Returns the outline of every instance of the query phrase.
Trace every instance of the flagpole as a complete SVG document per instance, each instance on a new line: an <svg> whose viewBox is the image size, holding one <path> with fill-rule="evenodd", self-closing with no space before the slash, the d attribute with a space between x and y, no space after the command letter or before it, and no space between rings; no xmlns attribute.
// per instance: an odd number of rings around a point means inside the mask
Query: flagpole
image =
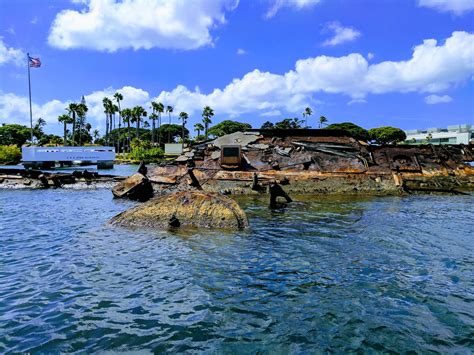
<svg viewBox="0 0 474 355"><path fill-rule="evenodd" d="M30 128L31 144L33 141L33 127L32 112L31 93L31 89L30 70L30 57L28 52L27 54L27 59L28 75L29 93L29 101L30 119Z"/></svg>

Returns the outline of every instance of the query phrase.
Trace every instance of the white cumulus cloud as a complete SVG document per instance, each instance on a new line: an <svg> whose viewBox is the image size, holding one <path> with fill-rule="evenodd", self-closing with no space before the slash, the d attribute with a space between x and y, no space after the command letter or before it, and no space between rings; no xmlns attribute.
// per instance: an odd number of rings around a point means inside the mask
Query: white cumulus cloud
<svg viewBox="0 0 474 355"><path fill-rule="evenodd" d="M474 10L474 0L419 0L419 6L423 7L432 8L442 12L449 12L453 13L457 15L461 15Z"/></svg>
<svg viewBox="0 0 474 355"><path fill-rule="evenodd" d="M348 42L353 41L361 36L360 32L355 29L350 27L346 27L342 26L339 22L331 22L327 24L322 32L332 32L333 36L322 43L323 46L333 46Z"/></svg>
<svg viewBox="0 0 474 355"><path fill-rule="evenodd" d="M148 109L150 100L156 100L175 108L175 114L184 111L190 113L190 124L199 119L202 108L206 105L213 107L216 113L215 121L226 118L237 118L248 114L265 117L280 113L289 113L300 114L304 107L317 105L321 103L315 98L319 93L344 95L350 98L349 104L364 103L368 94L399 93L426 93L428 101L450 100L445 96L441 96L442 91L470 80L474 74L474 35L466 32L454 32L445 42L439 43L433 39L429 39L414 47L411 57L402 61L387 61L370 64L362 54L354 53L339 57L321 56L299 60L295 64L294 68L283 74L276 74L255 69L242 77L234 79L223 88L217 88L207 93L203 92L197 87L191 90L181 84L169 91L163 91L155 96L139 88L128 86L118 90L124 95L123 108L141 104ZM28 112L27 98L18 97L12 94L0 95L0 117L27 122ZM84 96L89 107L88 120L103 129L104 116L102 105L102 98L113 94L117 90L109 88ZM67 103L54 100L43 105L35 105L33 109L34 117L43 117L49 122L55 122L58 114L63 113Z"/></svg>
<svg viewBox="0 0 474 355"><path fill-rule="evenodd" d="M248 54L246 53L248 52L243 49L239 48L236 53L239 55L243 55Z"/></svg>
<svg viewBox="0 0 474 355"><path fill-rule="evenodd" d="M433 94L433 95L426 96L424 99L425 103L429 104L448 103L452 101L452 99L451 97L447 95L443 95L441 96Z"/></svg>
<svg viewBox="0 0 474 355"><path fill-rule="evenodd" d="M88 107L87 117L87 121L91 123L95 129L97 128L103 131L105 128L105 116L102 101L106 96L112 99L113 94L118 91L123 95L124 99L121 103L121 107L132 107L138 105L144 106L148 110L150 99L148 92L141 89L128 86L119 89L107 88L103 90L95 91L85 96L86 103ZM29 101L27 96L19 96L12 93L4 93L0 92L0 119L4 119L0 123L15 123L29 126ZM47 121L46 131L49 132L61 133L62 126L58 124L57 119L59 115L66 113L66 108L73 100L64 101L56 100L52 100L42 104L32 103L33 120L35 121L41 117ZM77 98L74 102L79 102L81 98Z"/></svg>
<svg viewBox="0 0 474 355"><path fill-rule="evenodd" d="M266 18L271 18L275 16L282 8L290 8L298 10L312 6L318 4L321 0L271 0L271 4L268 10L265 15Z"/></svg>
<svg viewBox="0 0 474 355"><path fill-rule="evenodd" d="M23 64L26 65L26 55L22 50L11 47L8 47L4 42L2 38L0 36L0 65L4 65L5 64L10 63L18 65L21 65L23 60Z"/></svg>
<svg viewBox="0 0 474 355"><path fill-rule="evenodd" d="M113 0L88 0L83 11L66 10L59 13L53 22L48 39L49 44L60 49L81 48L111 52L121 49L149 49L155 47L169 49L180 49L187 50L194 49L207 45L212 45L213 41L210 30L226 21L225 16L226 11L232 11L238 4L238 0L130 0L117 1Z"/></svg>
<svg viewBox="0 0 474 355"><path fill-rule="evenodd" d="M30 121L29 110L29 102L28 97L18 96L12 93L5 93L7 94L0 93L0 119L5 120L0 123L16 123L29 126ZM34 103L32 104L33 120L36 120L41 117L46 120L47 123L53 123L59 114L65 113L64 109L66 104L58 100L51 100L44 104L40 105Z"/></svg>
<svg viewBox="0 0 474 355"><path fill-rule="evenodd" d="M422 44L414 47L411 58L404 61L387 61L371 64L359 52L340 57L320 56L296 61L294 69L282 74L276 74L255 70L233 81L223 88L217 88L207 94L196 90L192 91L181 85L170 91L162 91L157 98L160 102L168 102L183 110L191 113L206 105L214 107L216 112L220 112L234 117L242 114L255 112L259 114L277 110L285 110L289 112L297 112L307 103L315 102L313 96L318 93L343 94L360 103L368 94L381 94L391 92L407 93L405 92L437 93L459 83L470 79L474 72L474 35L466 32L455 32L445 42L440 44L434 39L425 40Z"/></svg>

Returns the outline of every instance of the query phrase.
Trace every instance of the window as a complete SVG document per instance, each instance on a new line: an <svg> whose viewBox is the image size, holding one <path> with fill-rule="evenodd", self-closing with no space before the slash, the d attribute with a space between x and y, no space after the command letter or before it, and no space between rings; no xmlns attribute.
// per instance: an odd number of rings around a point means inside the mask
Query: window
<svg viewBox="0 0 474 355"><path fill-rule="evenodd" d="M239 157L240 155L240 149L237 147L227 147L223 148L223 156L226 157Z"/></svg>

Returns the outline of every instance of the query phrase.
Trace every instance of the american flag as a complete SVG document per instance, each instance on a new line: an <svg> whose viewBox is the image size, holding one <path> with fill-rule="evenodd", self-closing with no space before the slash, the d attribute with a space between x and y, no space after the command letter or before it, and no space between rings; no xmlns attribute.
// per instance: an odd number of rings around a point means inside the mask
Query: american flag
<svg viewBox="0 0 474 355"><path fill-rule="evenodd" d="M41 67L41 62L39 58L33 58L29 56L28 55L29 61L29 66L32 67L37 68Z"/></svg>

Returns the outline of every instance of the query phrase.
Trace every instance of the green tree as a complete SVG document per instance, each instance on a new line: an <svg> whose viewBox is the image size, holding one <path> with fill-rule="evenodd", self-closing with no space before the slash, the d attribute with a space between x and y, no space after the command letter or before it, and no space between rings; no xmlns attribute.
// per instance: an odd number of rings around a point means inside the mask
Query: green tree
<svg viewBox="0 0 474 355"><path fill-rule="evenodd" d="M162 121L162 113L163 113L165 109L163 104L160 101L157 106L158 117L158 121L159 127L161 127ZM159 131L158 134L158 145L161 146L161 135Z"/></svg>
<svg viewBox="0 0 474 355"><path fill-rule="evenodd" d="M157 115L158 107L158 103L153 101L152 100L151 105L152 112L149 117L152 122L152 127L151 140L152 144L154 144L156 140L155 139L156 130L155 123L159 116Z"/></svg>
<svg viewBox="0 0 474 355"><path fill-rule="evenodd" d="M182 140L182 149L184 149L184 145L185 135L184 135L186 123L187 123L188 115L186 112L182 112L179 114L179 118L182 122L182 136L181 134Z"/></svg>
<svg viewBox="0 0 474 355"><path fill-rule="evenodd" d="M274 124L272 122L268 121L264 122L260 128L261 129L274 129Z"/></svg>
<svg viewBox="0 0 474 355"><path fill-rule="evenodd" d="M253 127L249 124L230 120L225 120L210 128L208 132L211 135L218 137L240 131L246 131L252 128Z"/></svg>
<svg viewBox="0 0 474 355"><path fill-rule="evenodd" d="M130 151L131 137L131 131L130 126L132 117L132 113L131 109L127 108L126 108L121 111L123 121L127 124L127 150Z"/></svg>
<svg viewBox="0 0 474 355"><path fill-rule="evenodd" d="M309 118L312 114L312 110L309 106L307 107L306 107L303 113L303 117L305 120L305 128L308 128L308 116Z"/></svg>
<svg viewBox="0 0 474 355"><path fill-rule="evenodd" d="M111 112L111 129L114 129L115 131L116 126L116 122L115 124L116 118L116 114L118 111L119 110L117 105L113 104L112 103ZM114 147L115 147L118 139L117 138L115 135L111 135L113 142Z"/></svg>
<svg viewBox="0 0 474 355"><path fill-rule="evenodd" d="M75 146L75 142L76 122L76 116L78 108L78 104L76 103L70 103L67 108L67 110L72 119L72 126L73 124L72 131L72 146Z"/></svg>
<svg viewBox="0 0 474 355"><path fill-rule="evenodd" d="M136 138L139 139L140 139L140 132L139 130L140 126L140 122L144 121L143 120L142 117L146 117L147 115L147 111L141 106L135 106L132 110L132 122L136 123Z"/></svg>
<svg viewBox="0 0 474 355"><path fill-rule="evenodd" d="M120 103L123 99L123 95L119 92L117 92L113 95L117 103L118 110L119 116L118 126L119 130L121 129L122 115L121 111L121 107ZM120 139L118 139L118 152L120 152Z"/></svg>
<svg viewBox="0 0 474 355"><path fill-rule="evenodd" d="M370 137L368 131L361 127L353 123L349 122L345 122L341 123L338 123L329 125L324 129L335 130L340 130L345 131L346 134L350 137L352 137L358 140L367 142L368 141Z"/></svg>
<svg viewBox="0 0 474 355"><path fill-rule="evenodd" d="M167 107L166 105L166 112L168 113L169 119L169 125L171 125L171 114L173 111L174 110L172 106L168 105ZM172 141L171 140L171 136L168 136L168 142Z"/></svg>
<svg viewBox="0 0 474 355"><path fill-rule="evenodd" d="M61 144L62 140L61 137L58 136L53 134L46 134L42 135L38 142L39 145L44 146L56 146L60 144Z"/></svg>
<svg viewBox="0 0 474 355"><path fill-rule="evenodd" d="M109 98L105 97L104 97L102 101L103 102L104 112L106 116L106 130L105 134L108 138L108 135L112 128L109 129L109 122L113 109L113 104L111 100ZM107 146L109 144L108 139L106 142Z"/></svg>
<svg viewBox="0 0 474 355"><path fill-rule="evenodd" d="M0 145L0 163L3 164L18 164L21 160L22 155L19 147L15 145Z"/></svg>
<svg viewBox="0 0 474 355"><path fill-rule="evenodd" d="M24 125L12 124L5 124L0 127L0 145L8 146L11 145L15 145L19 147L26 143L26 142L30 137L30 129Z"/></svg>
<svg viewBox="0 0 474 355"><path fill-rule="evenodd" d="M197 133L198 138L200 135L200 133L203 129L204 131L204 126L200 123L196 123L194 126L194 130L197 131L198 135Z"/></svg>
<svg viewBox="0 0 474 355"><path fill-rule="evenodd" d="M49 143L55 146L59 146L62 142L62 141L61 137L60 137L56 135L50 135L49 139Z"/></svg>
<svg viewBox="0 0 474 355"><path fill-rule="evenodd" d="M176 139L182 137L182 125L172 124L163 124L160 128L160 133L162 136L167 138L165 143L172 143L176 141ZM189 136L189 131L185 127L184 132L184 136L187 137Z"/></svg>
<svg viewBox="0 0 474 355"><path fill-rule="evenodd" d="M71 124L72 122L72 120L70 116L66 114L63 114L58 117L58 121L62 123L63 123L64 131L64 140L63 145L66 146L67 144L67 124Z"/></svg>
<svg viewBox="0 0 474 355"><path fill-rule="evenodd" d="M320 116L319 121L319 128L321 129L325 123L326 124L328 121L328 120L325 116Z"/></svg>
<svg viewBox="0 0 474 355"><path fill-rule="evenodd" d="M373 128L368 131L370 139L378 144L384 145L387 144L396 144L402 142L406 140L406 135L404 131L398 128L393 127L389 126L383 126L385 127Z"/></svg>
<svg viewBox="0 0 474 355"><path fill-rule="evenodd" d="M202 113L203 120L201 121L204 123L205 137L206 141L208 138L208 132L209 124L212 123L211 119L214 115L214 113L213 109L209 106L205 106Z"/></svg>
<svg viewBox="0 0 474 355"><path fill-rule="evenodd" d="M93 135L94 143L97 143L98 139L99 141L100 135L99 130L96 129L93 131Z"/></svg>
<svg viewBox="0 0 474 355"><path fill-rule="evenodd" d="M162 114L165 110L164 105L160 102L151 102L153 112L150 116L150 120L151 118L152 119L152 141L154 143L156 142L155 135L160 132L155 130L155 120L158 119L158 127L161 127L161 122ZM158 144L160 147L161 143L161 135L158 134ZM152 118L153 114L153 120Z"/></svg>
<svg viewBox="0 0 474 355"><path fill-rule="evenodd" d="M33 134L36 138L39 142L44 135L43 127L46 125L46 122L42 117L38 118L34 126L33 127Z"/></svg>
<svg viewBox="0 0 474 355"><path fill-rule="evenodd" d="M157 133L155 125L155 121L157 120L159 116L156 113L154 108L153 111L149 116L149 118L152 122L151 140L151 141L154 146L155 140L156 142L155 137L156 133Z"/></svg>
<svg viewBox="0 0 474 355"><path fill-rule="evenodd" d="M297 118L287 118L277 123L276 123L274 127L276 129L298 129L302 128L301 125L302 122Z"/></svg>
<svg viewBox="0 0 474 355"><path fill-rule="evenodd" d="M85 102L84 97L81 103L77 105L77 109L78 123L79 133L79 137L78 141L80 146L82 143L82 139L83 133L82 135L83 128L85 124L86 114L88 110L88 108Z"/></svg>
<svg viewBox="0 0 474 355"><path fill-rule="evenodd" d="M117 128L108 133L110 137L104 136L104 140L111 139L111 137L115 137L118 140L122 141L126 141L128 137L127 127L123 127L119 129ZM149 141L151 145L151 131L142 127L139 128L139 133L140 141ZM143 121L143 125L145 126L150 123ZM132 138L132 142L135 139L137 138Z"/></svg>

